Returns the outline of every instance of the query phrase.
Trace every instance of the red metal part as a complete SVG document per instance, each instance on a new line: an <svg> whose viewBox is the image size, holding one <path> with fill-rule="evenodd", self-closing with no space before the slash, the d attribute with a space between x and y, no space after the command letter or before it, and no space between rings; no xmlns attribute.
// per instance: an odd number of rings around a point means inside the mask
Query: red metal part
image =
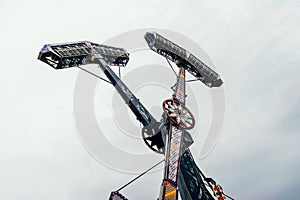
<svg viewBox="0 0 300 200"><path fill-rule="evenodd" d="M184 129L190 129L194 128L195 124L195 119L193 115L189 109L183 105L179 103L179 101L175 99L168 99L163 102L163 109L166 114L171 121L177 126ZM170 105L174 105L178 107L180 106L186 113L187 117L189 117L189 121L188 121L184 124L182 121L178 122L175 116L172 116L172 114L169 109ZM178 113L179 115L182 113Z"/></svg>

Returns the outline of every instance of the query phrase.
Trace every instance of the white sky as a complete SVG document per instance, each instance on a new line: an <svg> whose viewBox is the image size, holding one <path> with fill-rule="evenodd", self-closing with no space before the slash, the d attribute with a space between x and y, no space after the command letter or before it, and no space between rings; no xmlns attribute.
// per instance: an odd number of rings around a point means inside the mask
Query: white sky
<svg viewBox="0 0 300 200"><path fill-rule="evenodd" d="M117 172L102 165L88 154L77 135L73 117L73 93L78 70L55 71L36 59L40 48L46 43L85 40L101 42L123 32L143 28L152 28L169 29L183 34L200 44L213 60L224 80L226 93L226 120L222 137L212 154L202 160L197 160L201 168L209 175L214 177L223 185L225 192L239 199L297 199L297 193L300 177L298 170L300 166L299 145L300 95L299 91L300 38L300 3L296 0L260 0L246 1L242 0L214 1L144 1L71 1L67 0L37 1L2 1L0 3L0 24L1 30L0 47L2 70L0 82L1 97L0 182L0 199L12 200L67 199L78 200L87 199L92 200L108 198L110 191L116 189L135 175ZM130 200L145 199L155 199L158 194L162 175L160 171L141 179L123 191Z"/></svg>

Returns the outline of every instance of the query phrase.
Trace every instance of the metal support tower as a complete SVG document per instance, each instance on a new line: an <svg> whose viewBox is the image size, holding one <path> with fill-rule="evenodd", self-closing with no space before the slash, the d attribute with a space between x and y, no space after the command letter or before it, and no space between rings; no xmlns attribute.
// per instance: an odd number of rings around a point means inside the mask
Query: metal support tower
<svg viewBox="0 0 300 200"><path fill-rule="evenodd" d="M178 200L178 175L180 163L180 158L182 150L182 140L184 132L180 127L174 124L170 123L168 138L166 146L167 146L167 150L165 156L165 166L163 183L162 183L160 195L160 200ZM175 91L173 95L174 101L178 101L179 106L185 105L185 68L180 68L177 82ZM180 117L181 111L178 106L178 115L174 114L175 119L177 123L180 123L182 119ZM175 111L176 107L175 102L169 109Z"/></svg>

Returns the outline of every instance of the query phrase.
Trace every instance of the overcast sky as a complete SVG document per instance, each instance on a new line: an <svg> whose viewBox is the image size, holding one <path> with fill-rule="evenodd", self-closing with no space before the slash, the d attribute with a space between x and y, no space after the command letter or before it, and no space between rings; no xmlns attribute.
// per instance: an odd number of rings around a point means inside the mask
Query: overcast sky
<svg viewBox="0 0 300 200"><path fill-rule="evenodd" d="M44 44L69 41L89 40L101 43L120 33L143 28L167 29L184 35L200 45L209 56L223 78L226 97L226 117L221 138L211 154L202 160L198 157L201 141L196 143L192 150L198 164L208 175L214 177L223 187L225 192L238 199L248 200L257 199L297 199L300 176L299 128L300 116L299 68L300 62L300 3L296 0L274 0L180 1L143 1L104 1L100 0L72 1L67 0L37 1L1 0L0 5L0 38L1 72L0 87L2 94L1 98L0 181L0 199L13 200L54 200L108 199L109 193L136 175L132 173L124 173L111 169L92 156L81 142L74 120L73 95L79 70L56 71L36 59L39 51ZM162 171L155 171L122 191L130 200L153 199L158 196L162 175ZM103 115L95 109L97 117L104 130L117 130L115 122L104 111ZM111 96L105 96L106 84L99 83L95 98L99 104L101 100L111 106ZM121 146L124 151L138 153L143 147L147 151L141 140L136 149L134 145ZM154 99L148 92L137 91L146 105L153 103ZM209 98L208 88L199 83L200 92L196 95ZM130 59L143 60L147 55L135 53ZM199 109L200 116L203 120L203 126L208 128L209 122ZM129 73L135 66L133 61L124 70L124 74ZM115 138L107 136L109 141L118 143ZM204 111L210 118L209 109ZM200 128L199 134L206 131ZM125 156L121 161L128 162ZM111 157L118 156L108 152ZM96 109L102 106L97 104Z"/></svg>

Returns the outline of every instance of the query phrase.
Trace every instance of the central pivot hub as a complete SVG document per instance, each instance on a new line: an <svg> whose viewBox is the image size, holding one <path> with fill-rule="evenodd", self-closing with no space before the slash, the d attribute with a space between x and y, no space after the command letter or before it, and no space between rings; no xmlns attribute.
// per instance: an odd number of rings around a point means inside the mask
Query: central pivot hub
<svg viewBox="0 0 300 200"><path fill-rule="evenodd" d="M188 108L187 109L184 105L180 104L178 100L174 99L168 99L163 102L163 109L166 114L172 123L184 129L191 129L193 128L195 124L195 120L194 117Z"/></svg>

